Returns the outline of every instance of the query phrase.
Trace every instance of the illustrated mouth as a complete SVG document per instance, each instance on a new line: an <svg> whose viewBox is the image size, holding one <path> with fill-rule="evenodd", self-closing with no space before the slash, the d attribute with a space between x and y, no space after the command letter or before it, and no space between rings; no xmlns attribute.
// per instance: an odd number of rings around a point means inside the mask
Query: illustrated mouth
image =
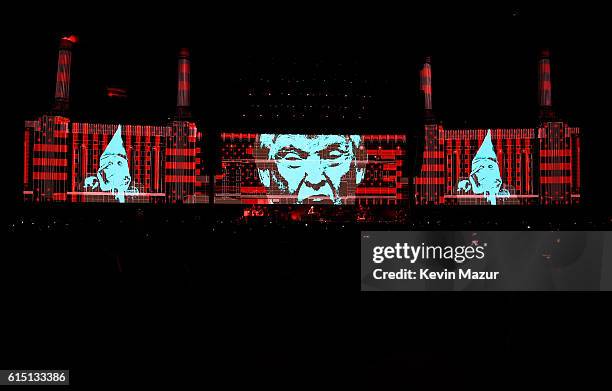
<svg viewBox="0 0 612 391"><path fill-rule="evenodd" d="M303 200L305 204L333 204L333 202L331 198L327 195L322 194L318 194L316 195L312 195Z"/></svg>

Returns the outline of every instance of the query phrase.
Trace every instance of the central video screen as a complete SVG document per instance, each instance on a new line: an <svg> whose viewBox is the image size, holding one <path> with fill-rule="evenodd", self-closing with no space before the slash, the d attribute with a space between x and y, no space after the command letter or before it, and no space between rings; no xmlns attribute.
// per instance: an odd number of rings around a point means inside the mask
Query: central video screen
<svg viewBox="0 0 612 391"><path fill-rule="evenodd" d="M408 179L403 176L402 169L406 146L406 135L380 134L373 135L351 134L346 133L333 134L239 133L221 133L221 174L216 176L215 203L242 204L308 204L331 205L353 205L357 204L384 205L397 204L408 198Z"/></svg>

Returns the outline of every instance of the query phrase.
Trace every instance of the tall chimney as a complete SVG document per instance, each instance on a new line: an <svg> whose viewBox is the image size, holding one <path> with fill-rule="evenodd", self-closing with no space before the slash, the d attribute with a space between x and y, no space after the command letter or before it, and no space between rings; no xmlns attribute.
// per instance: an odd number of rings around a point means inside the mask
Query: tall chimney
<svg viewBox="0 0 612 391"><path fill-rule="evenodd" d="M190 51L186 47L179 50L178 65L178 80L177 103L177 116L180 118L190 118L191 113L190 112Z"/></svg>
<svg viewBox="0 0 612 391"><path fill-rule="evenodd" d="M424 95L424 106L426 117L432 116L432 82L431 63L431 59L429 56L425 58L425 62L422 69L420 73L420 88Z"/></svg>
<svg viewBox="0 0 612 391"><path fill-rule="evenodd" d="M552 102L551 87L550 64L550 53L548 49L543 49L540 55L538 65L538 89L540 112L541 119L550 119L552 116Z"/></svg>
<svg viewBox="0 0 612 391"><path fill-rule="evenodd" d="M68 111L69 106L70 76L72 52L72 47L77 40L76 37L71 35L71 36L62 38L60 42L56 82L55 99L53 107L54 111L64 112Z"/></svg>

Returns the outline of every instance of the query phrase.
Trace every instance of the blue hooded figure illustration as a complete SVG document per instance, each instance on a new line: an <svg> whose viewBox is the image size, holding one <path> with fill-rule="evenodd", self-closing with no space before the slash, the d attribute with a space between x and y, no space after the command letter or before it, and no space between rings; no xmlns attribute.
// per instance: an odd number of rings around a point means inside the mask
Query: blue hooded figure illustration
<svg viewBox="0 0 612 391"><path fill-rule="evenodd" d="M113 137L106 147L99 160L99 168L96 175L86 178L84 188L93 190L98 189L104 192L111 192L120 203L125 203L125 193L138 193L138 189L130 188L131 178L129 170L127 155L121 135L121 126L120 124Z"/></svg>
<svg viewBox="0 0 612 391"><path fill-rule="evenodd" d="M507 189L502 189L502 181L498 161L491 138L491 131L489 129L479 149L476 154L472 159L471 172L467 180L461 180L458 184L458 190L461 192L467 192L471 191L475 194L483 194L491 205L497 205L497 197L507 197L510 195Z"/></svg>

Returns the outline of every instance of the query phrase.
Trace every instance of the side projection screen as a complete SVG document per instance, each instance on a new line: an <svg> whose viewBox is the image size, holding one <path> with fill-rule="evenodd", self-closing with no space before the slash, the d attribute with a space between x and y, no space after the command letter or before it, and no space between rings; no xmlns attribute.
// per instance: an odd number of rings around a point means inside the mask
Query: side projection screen
<svg viewBox="0 0 612 391"><path fill-rule="evenodd" d="M347 205L361 204L380 205L397 204L408 198L408 179L403 177L402 168L406 144L406 136L391 134L374 135L352 134L290 134L256 133L221 133L221 174L215 177L215 203L240 204L314 204Z"/></svg>
<svg viewBox="0 0 612 391"><path fill-rule="evenodd" d="M36 202L50 202L57 201L83 203L201 203L207 200L204 176L202 174L200 149L197 145L198 132L194 123L182 122L164 126L88 123L76 123L60 117L49 117L42 120L26 122L24 142L24 199Z"/></svg>

